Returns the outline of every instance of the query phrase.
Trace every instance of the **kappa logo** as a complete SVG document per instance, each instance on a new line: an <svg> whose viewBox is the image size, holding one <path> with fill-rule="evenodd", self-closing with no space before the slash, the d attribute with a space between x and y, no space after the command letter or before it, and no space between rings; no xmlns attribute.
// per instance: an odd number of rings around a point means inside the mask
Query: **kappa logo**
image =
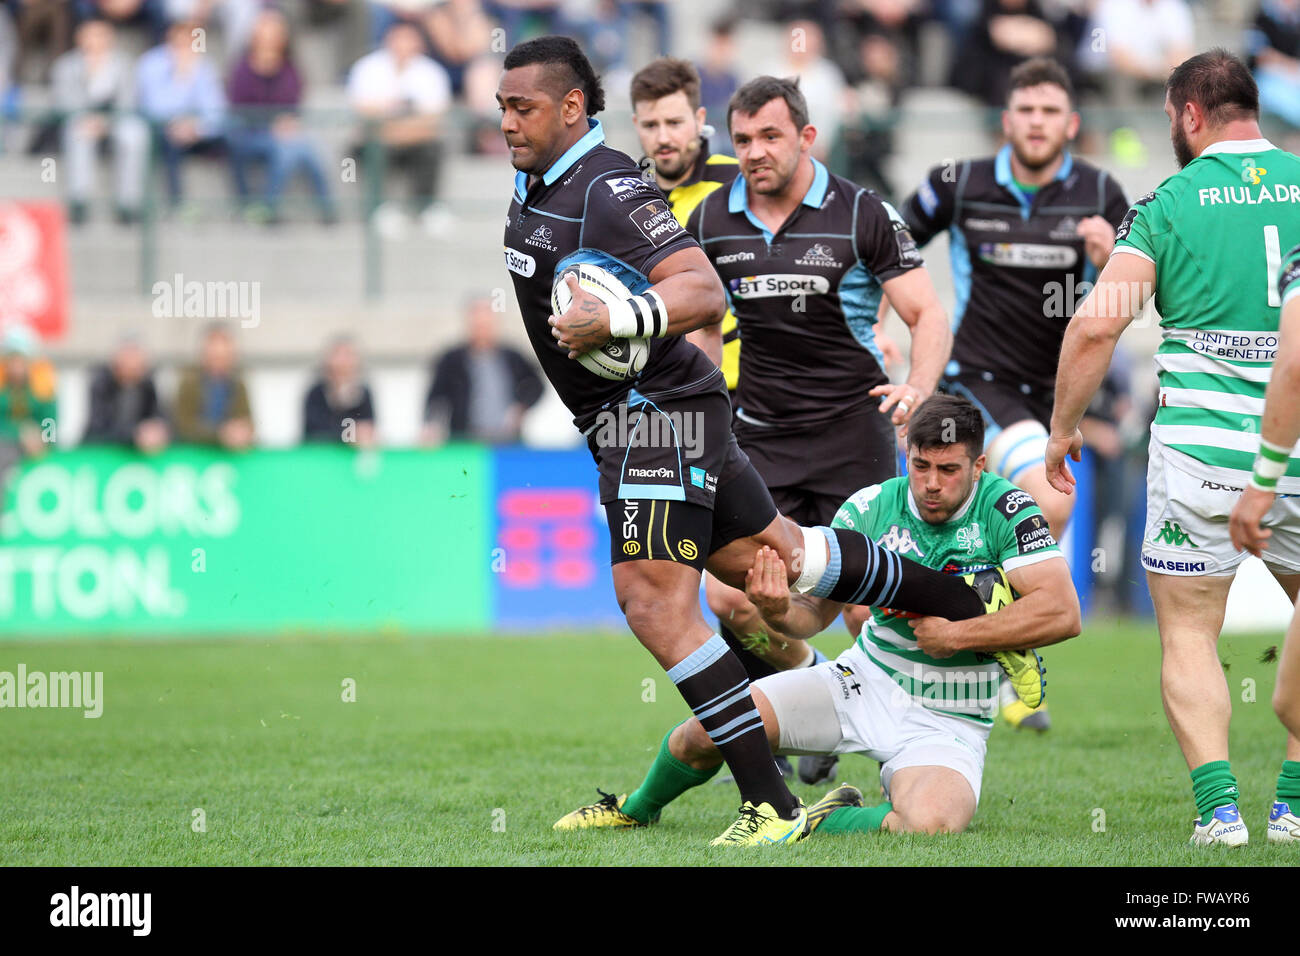
<svg viewBox="0 0 1300 956"><path fill-rule="evenodd" d="M1185 545L1195 548L1200 548L1192 539L1190 535L1184 532L1179 523L1168 520L1164 520L1163 526L1151 540L1155 543L1163 543L1175 547L1181 547Z"/></svg>
<svg viewBox="0 0 1300 956"><path fill-rule="evenodd" d="M913 538L910 529L905 527L901 528L897 525L892 525L879 541L879 545L898 554L914 553L919 557L924 557L924 553Z"/></svg>
<svg viewBox="0 0 1300 956"><path fill-rule="evenodd" d="M819 267L840 268L841 262L835 258L834 251L830 246L823 243L816 243L805 252L802 257L795 260L796 264L807 267Z"/></svg>

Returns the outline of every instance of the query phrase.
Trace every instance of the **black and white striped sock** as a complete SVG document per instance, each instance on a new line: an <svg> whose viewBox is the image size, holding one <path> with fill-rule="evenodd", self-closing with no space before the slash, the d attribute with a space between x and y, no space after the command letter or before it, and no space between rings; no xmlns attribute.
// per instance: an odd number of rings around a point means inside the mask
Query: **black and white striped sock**
<svg viewBox="0 0 1300 956"><path fill-rule="evenodd" d="M761 717L755 707L744 668L719 635L715 633L706 643L668 670L668 674L726 761L737 783L743 801L771 804L782 817L789 818L795 813L796 802L776 768Z"/></svg>

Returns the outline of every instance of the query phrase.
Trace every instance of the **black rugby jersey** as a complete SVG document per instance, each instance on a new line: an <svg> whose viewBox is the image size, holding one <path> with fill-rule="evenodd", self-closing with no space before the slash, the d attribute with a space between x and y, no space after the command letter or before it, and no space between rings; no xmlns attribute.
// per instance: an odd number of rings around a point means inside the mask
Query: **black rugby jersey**
<svg viewBox="0 0 1300 956"><path fill-rule="evenodd" d="M633 387L645 396L682 395L720 385L721 374L702 352L679 336L652 339L650 357L638 378L622 382L605 379L585 369L555 341L549 323L553 277L566 266L577 262L593 263L614 273L635 295L650 287L648 275L663 258L697 243L676 220L657 184L643 179L636 164L628 155L605 146L602 124L589 118L589 131L529 187L527 173L517 172L504 236L504 253L526 330L541 366L580 429L587 429L601 409L617 402Z"/></svg>
<svg viewBox="0 0 1300 956"><path fill-rule="evenodd" d="M801 203L774 235L748 208L746 182L738 175L729 189L717 189L702 201L687 223L722 279L743 338L735 413L741 420L760 425L816 425L878 403L868 390L888 382L874 330L884 282L923 264L907 226L896 211L873 192L831 173L814 159L815 178Z"/></svg>
<svg viewBox="0 0 1300 956"><path fill-rule="evenodd" d="M1029 196L1016 185L1011 168L1011 145L1005 145L994 157L935 167L900 209L918 243L924 245L945 228L950 232L950 253L956 297L953 314L954 352L945 374L951 378L963 372L988 371L1001 378L1042 388L1052 388L1065 327L1098 273L1086 256L1084 240L1074 232L1080 219L1096 214L1118 229L1129 207L1121 187L1109 174L1067 153L1056 177Z"/></svg>

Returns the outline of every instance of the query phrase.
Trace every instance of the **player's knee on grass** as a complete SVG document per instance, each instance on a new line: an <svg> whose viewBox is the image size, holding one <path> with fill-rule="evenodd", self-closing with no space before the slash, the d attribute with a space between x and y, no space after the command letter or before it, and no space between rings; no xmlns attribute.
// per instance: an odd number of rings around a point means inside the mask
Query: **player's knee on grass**
<svg viewBox="0 0 1300 956"><path fill-rule="evenodd" d="M961 833L969 823L969 818L962 819L960 815L954 816L933 807L923 806L913 808L909 811L895 807L893 812L897 819L891 829L897 832L921 833L929 835L944 833Z"/></svg>

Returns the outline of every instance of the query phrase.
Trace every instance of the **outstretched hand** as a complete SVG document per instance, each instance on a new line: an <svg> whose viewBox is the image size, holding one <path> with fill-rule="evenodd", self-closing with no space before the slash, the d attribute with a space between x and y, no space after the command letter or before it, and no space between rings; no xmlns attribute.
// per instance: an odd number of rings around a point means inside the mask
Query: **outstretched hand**
<svg viewBox="0 0 1300 956"><path fill-rule="evenodd" d="M1072 436L1066 437L1053 436L1049 438L1044 455L1047 479L1054 489L1063 494L1072 494L1076 481L1066 460L1067 456L1075 462L1081 461L1083 438L1081 433L1076 427Z"/></svg>

